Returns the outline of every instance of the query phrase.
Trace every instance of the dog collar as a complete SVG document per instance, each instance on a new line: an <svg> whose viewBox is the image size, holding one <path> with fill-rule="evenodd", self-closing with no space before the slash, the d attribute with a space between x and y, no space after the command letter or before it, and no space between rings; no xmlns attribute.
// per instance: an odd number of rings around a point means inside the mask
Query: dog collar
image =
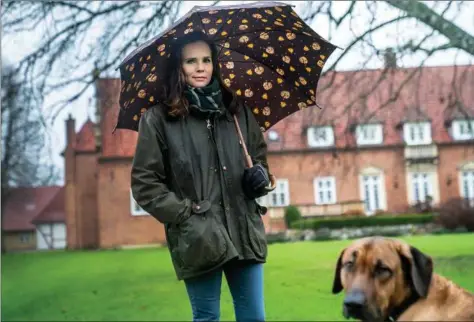
<svg viewBox="0 0 474 322"><path fill-rule="evenodd" d="M398 306L393 308L388 316L386 321L390 322L394 322L412 305L416 302L417 302L420 297L419 296L416 292L412 292L412 294L408 297Z"/></svg>

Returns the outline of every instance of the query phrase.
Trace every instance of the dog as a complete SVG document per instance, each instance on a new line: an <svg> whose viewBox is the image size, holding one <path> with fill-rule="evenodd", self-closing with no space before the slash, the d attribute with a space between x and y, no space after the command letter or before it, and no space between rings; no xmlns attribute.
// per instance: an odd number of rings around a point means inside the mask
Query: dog
<svg viewBox="0 0 474 322"><path fill-rule="evenodd" d="M365 321L474 321L474 295L458 286L448 279L433 272L433 259L414 247L400 240L381 237L368 237L357 240L342 251L337 261L332 290L332 294L337 294L344 290L345 296L343 302L343 314L346 319L350 318Z"/></svg>

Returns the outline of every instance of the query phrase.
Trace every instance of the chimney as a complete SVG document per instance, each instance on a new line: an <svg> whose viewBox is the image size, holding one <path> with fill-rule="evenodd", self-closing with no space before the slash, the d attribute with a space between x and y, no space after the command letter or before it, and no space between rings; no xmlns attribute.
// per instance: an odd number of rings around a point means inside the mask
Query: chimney
<svg viewBox="0 0 474 322"><path fill-rule="evenodd" d="M393 69L397 68L397 61L396 54L393 50L393 48L389 47L389 49L388 47L384 53L384 56L385 68L389 69Z"/></svg>
<svg viewBox="0 0 474 322"><path fill-rule="evenodd" d="M93 74L95 89L95 118L94 133L96 148L97 152L101 150L101 144L102 140L101 133L101 110L102 104L100 96L100 88L99 84L100 80L100 72L98 68L97 67L93 70Z"/></svg>
<svg viewBox="0 0 474 322"><path fill-rule="evenodd" d="M70 113L66 122L66 146L69 147L75 147L76 138L75 121L75 120Z"/></svg>

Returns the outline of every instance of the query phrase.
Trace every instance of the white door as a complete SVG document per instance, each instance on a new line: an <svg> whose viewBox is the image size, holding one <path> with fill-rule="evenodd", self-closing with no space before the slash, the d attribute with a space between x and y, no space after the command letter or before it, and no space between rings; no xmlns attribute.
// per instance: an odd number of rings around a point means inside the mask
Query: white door
<svg viewBox="0 0 474 322"><path fill-rule="evenodd" d="M382 198L382 180L380 175L363 175L361 178L362 182L361 186L362 190L362 197L364 201L365 212L370 215L374 213L378 210L384 208Z"/></svg>
<svg viewBox="0 0 474 322"><path fill-rule="evenodd" d="M433 199L433 190L432 177L430 173L412 173L412 186L413 196L412 198L413 202L425 202L427 197L429 196Z"/></svg>

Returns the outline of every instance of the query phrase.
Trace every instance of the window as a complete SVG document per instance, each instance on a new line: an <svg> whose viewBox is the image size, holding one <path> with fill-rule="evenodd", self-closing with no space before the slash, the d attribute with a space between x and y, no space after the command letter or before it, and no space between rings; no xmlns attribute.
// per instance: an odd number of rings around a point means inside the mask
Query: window
<svg viewBox="0 0 474 322"><path fill-rule="evenodd" d="M20 236L20 242L23 243L29 243L30 239L30 234L26 233L21 233Z"/></svg>
<svg viewBox="0 0 474 322"><path fill-rule="evenodd" d="M414 203L419 202L423 202L427 201L427 197L433 198L433 176L429 173L412 173L411 175L412 197L411 201Z"/></svg>
<svg viewBox="0 0 474 322"><path fill-rule="evenodd" d="M312 147L326 147L334 145L334 137L333 128L330 126L324 126L320 127L313 127L309 128L307 133L308 139L308 145Z"/></svg>
<svg viewBox="0 0 474 322"><path fill-rule="evenodd" d="M277 179L276 184L276 189L256 201L260 204L269 207L282 207L290 205L289 188L289 184L288 180L284 179Z"/></svg>
<svg viewBox="0 0 474 322"><path fill-rule="evenodd" d="M315 196L316 204L336 204L336 192L335 177L319 177L314 179L314 184Z"/></svg>
<svg viewBox="0 0 474 322"><path fill-rule="evenodd" d="M131 190L130 192L130 199L131 209L131 213L133 216L148 215L148 213L139 206L134 199Z"/></svg>
<svg viewBox="0 0 474 322"><path fill-rule="evenodd" d="M383 173L381 170L374 168L369 168L362 171L360 177L360 193L361 199L364 203L364 209L366 214L370 215L374 214L378 210L386 210L386 199L384 178Z"/></svg>
<svg viewBox="0 0 474 322"><path fill-rule="evenodd" d="M466 199L470 200L474 200L474 170L467 170L461 172L461 178L460 182L461 186L461 196Z"/></svg>
<svg viewBox="0 0 474 322"><path fill-rule="evenodd" d="M416 123L404 123L404 139L406 144L411 145L424 145L432 143L431 132L431 126L429 122L420 122Z"/></svg>
<svg viewBox="0 0 474 322"><path fill-rule="evenodd" d="M279 140L279 136L278 132L274 131L275 130L270 130L268 133L268 138L269 140L275 142L273 141L277 141Z"/></svg>
<svg viewBox="0 0 474 322"><path fill-rule="evenodd" d="M358 125L356 128L356 136L357 144L360 145L383 144L383 133L381 124L367 124L365 125Z"/></svg>
<svg viewBox="0 0 474 322"><path fill-rule="evenodd" d="M469 140L474 139L474 120L457 120L453 122L452 127L452 135L455 140Z"/></svg>

